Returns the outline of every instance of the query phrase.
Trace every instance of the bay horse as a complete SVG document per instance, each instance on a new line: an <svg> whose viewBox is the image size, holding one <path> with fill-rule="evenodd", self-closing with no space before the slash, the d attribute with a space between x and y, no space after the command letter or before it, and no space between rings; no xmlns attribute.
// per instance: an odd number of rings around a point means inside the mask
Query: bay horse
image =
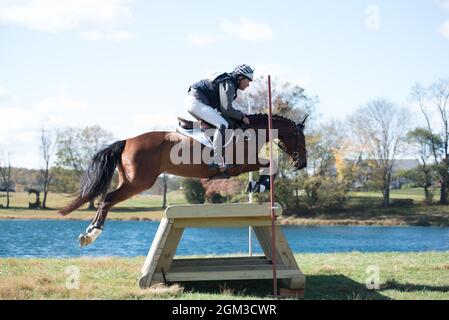
<svg viewBox="0 0 449 320"><path fill-rule="evenodd" d="M181 144L188 147L191 155L197 141L178 132L158 131L152 131L129 139L117 141L99 152L94 156L81 181L81 187L75 199L59 210L59 214L66 215L99 196L101 200L95 217L84 233L79 236L79 242L82 247L91 244L102 232L108 212L113 206L147 189L151 188L160 174L165 173L186 177L205 178L220 177L220 169L209 169L205 161L184 163L173 161L172 149ZM248 114L249 125L239 123L242 130L252 129L256 131L263 130L268 133L261 138L257 134L242 140L245 153L243 161L235 162L237 154L233 154L233 164L225 171L228 176L237 176L242 173L269 169L269 161L259 157L259 152L269 140L268 129L268 114ZM307 115L302 122L298 123L279 115L272 115L273 130L277 130L277 145L292 158L292 164L298 170L307 166L305 138L303 131ZM256 187L264 186L267 191L269 187L269 174L262 175L256 185L249 185L247 191L264 191ZM108 192L114 172L118 168L118 186L114 191ZM256 161L249 161L249 143L256 143ZM201 152L210 151L210 148L200 145Z"/></svg>

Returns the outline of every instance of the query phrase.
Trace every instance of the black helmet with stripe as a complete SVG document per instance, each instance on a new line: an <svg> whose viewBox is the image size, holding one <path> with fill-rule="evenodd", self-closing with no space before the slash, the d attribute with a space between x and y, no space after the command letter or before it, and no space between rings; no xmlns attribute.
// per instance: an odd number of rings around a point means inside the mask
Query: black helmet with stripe
<svg viewBox="0 0 449 320"><path fill-rule="evenodd" d="M234 69L233 74L235 76L243 76L247 78L252 81L253 80L254 70L252 68L245 64L243 64L238 66Z"/></svg>

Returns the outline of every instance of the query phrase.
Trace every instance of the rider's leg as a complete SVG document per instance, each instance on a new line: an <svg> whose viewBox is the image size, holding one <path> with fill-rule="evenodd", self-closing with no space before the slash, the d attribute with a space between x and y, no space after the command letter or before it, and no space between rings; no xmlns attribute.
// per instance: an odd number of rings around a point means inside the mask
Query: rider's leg
<svg viewBox="0 0 449 320"><path fill-rule="evenodd" d="M209 167L213 168L217 166L224 166L224 164L222 160L223 158L223 147L225 143L225 132L226 128L224 125L220 125L218 129L215 132L213 139L213 154L212 165Z"/></svg>
<svg viewBox="0 0 449 320"><path fill-rule="evenodd" d="M223 151L225 136L225 131L228 127L228 122L212 107L202 103L192 97L186 100L187 108L190 113L203 120L214 125L217 129L215 132L213 139L213 156L212 163L209 167L213 169L220 167L225 168L223 157Z"/></svg>
<svg viewBox="0 0 449 320"><path fill-rule="evenodd" d="M213 125L218 129L222 124L228 129L229 124L214 108L203 103L197 100L194 97L190 96L186 99L186 105L187 109L190 113L203 120Z"/></svg>

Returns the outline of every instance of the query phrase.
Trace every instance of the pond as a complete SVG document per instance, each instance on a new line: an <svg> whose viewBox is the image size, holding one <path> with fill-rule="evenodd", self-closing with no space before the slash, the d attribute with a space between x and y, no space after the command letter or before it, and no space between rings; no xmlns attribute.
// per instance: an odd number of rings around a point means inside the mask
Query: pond
<svg viewBox="0 0 449 320"><path fill-rule="evenodd" d="M103 233L94 244L80 249L77 240L78 236L88 225L88 221L38 220L0 220L0 257L66 257L89 256L142 256L146 255L156 232L159 222L143 221L108 221ZM363 252L409 252L432 251L449 251L449 227L386 227L364 226L323 226L311 227L289 225L282 228L294 253L321 253L358 251ZM199 228L197 229L186 229L176 254L182 255L231 254L248 252L248 228ZM253 236L254 253L263 253L254 235Z"/></svg>

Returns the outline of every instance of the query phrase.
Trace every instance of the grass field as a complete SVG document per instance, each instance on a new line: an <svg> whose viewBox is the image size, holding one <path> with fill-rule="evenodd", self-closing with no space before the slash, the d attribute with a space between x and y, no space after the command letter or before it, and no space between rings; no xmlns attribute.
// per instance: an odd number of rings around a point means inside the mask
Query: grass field
<svg viewBox="0 0 449 320"><path fill-rule="evenodd" d="M68 216L64 217L57 213L57 208L60 208L66 204L73 198L71 195L50 193L48 197L47 206L51 209L45 210L28 209L28 202L35 202L35 196L23 192L11 193L11 209L0 208L0 219L67 219L88 220L92 219L95 213L93 210L88 210L86 205L75 211ZM134 197L116 205L112 210L109 216L110 219L123 220L151 220L160 219L161 215L163 211L161 207L162 203L162 197L153 195L138 195ZM167 193L167 205L185 203L184 196L180 191ZM0 200L1 204L5 200Z"/></svg>
<svg viewBox="0 0 449 320"><path fill-rule="evenodd" d="M284 224L317 225L381 225L385 226L400 225L439 226L449 226L449 205L426 205L422 203L423 197L421 189L409 189L407 190L394 190L391 195L393 205L388 208L382 207L381 193L365 192L350 193L348 201L341 208L300 209L291 216L281 217L280 222ZM87 210L85 206L65 217L58 215L56 210L71 200L71 195L49 193L47 205L52 209L48 210L40 210L28 209L28 202L34 202L34 195L29 196L25 193L18 192L11 194L11 209L0 208L0 219L62 219L91 220L96 213L92 210ZM151 195L138 195L117 205L108 216L108 219L121 220L159 220L163 212L161 207L162 201L161 196ZM181 190L168 193L167 204L177 204L186 203ZM5 203L4 197L0 193L0 204ZM405 204L397 204L398 201L403 201L409 199Z"/></svg>
<svg viewBox="0 0 449 320"><path fill-rule="evenodd" d="M271 292L272 281L254 281L200 284L185 284L141 290L137 284L140 268L143 262L143 256L134 258L87 258L65 259L0 259L0 299L255 299L267 297ZM336 299L340 300L367 299L449 299L449 253L354 253L331 254L299 254L295 256L307 279L305 299ZM380 285L378 290L368 290L365 285L369 275L366 271L369 266L378 266ZM79 288L74 290L75 283L69 281L74 274L72 267L79 268ZM66 280L72 287L67 289Z"/></svg>

